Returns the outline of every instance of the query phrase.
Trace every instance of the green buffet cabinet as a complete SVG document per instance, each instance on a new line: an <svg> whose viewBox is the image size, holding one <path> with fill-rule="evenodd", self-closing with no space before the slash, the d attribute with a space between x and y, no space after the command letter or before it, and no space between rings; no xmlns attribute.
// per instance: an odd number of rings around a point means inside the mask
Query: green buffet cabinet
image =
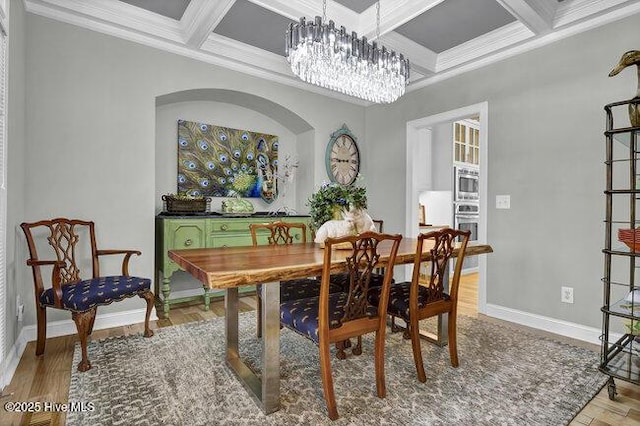
<svg viewBox="0 0 640 426"><path fill-rule="evenodd" d="M210 299L214 294L211 289L205 288L202 296L196 296L177 298L171 298L171 278L174 272L182 269L168 258L168 251L173 249L214 248L253 245L249 225L253 223L264 223L279 220L286 222L302 222L309 226L310 216L276 216L265 214L256 214L246 217L232 217L217 215L201 215L181 216L160 214L156 217L155 256L155 288L157 311L164 313L164 318L168 318L171 304L203 299L204 303L204 309L209 311ZM239 291L253 291L256 286L246 286ZM260 242L266 244L266 235L258 235ZM307 241L311 241L311 231L307 227ZM295 240L300 240L302 236L298 233L294 233ZM160 276L162 276L162 284L160 287Z"/></svg>

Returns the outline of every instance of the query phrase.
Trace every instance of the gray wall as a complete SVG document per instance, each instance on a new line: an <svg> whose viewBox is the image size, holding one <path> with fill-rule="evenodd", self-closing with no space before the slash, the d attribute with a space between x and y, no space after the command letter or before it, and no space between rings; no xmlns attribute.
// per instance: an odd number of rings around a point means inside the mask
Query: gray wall
<svg viewBox="0 0 640 426"><path fill-rule="evenodd" d="M405 194L397 189L404 187L406 122L486 101L489 109L488 132L488 240L495 252L488 256L487 302L493 304L599 328L601 320L602 287L604 196L604 104L633 96L636 85L635 70L630 69L611 79L606 77L623 52L640 47L640 14L628 18L447 80L408 94L391 106L375 106L367 108L367 134L376 154L369 164L377 172L370 175L372 205L381 210L388 231L403 231L405 212ZM575 287L575 304L560 304L560 286ZM511 210L496 210L494 199L497 194L511 194Z"/></svg>
<svg viewBox="0 0 640 426"><path fill-rule="evenodd" d="M9 352L20 331L16 316L16 297L19 293L23 300L33 305L33 286L28 282L22 282L18 272L22 270L25 259L22 255L16 253L21 241L19 233L19 225L25 217L25 178L27 162L25 160L25 89L26 85L25 74L25 48L26 44L25 21L25 13L22 2L18 0L12 0L10 4L10 28L8 73L10 77L8 87L8 124L7 135L8 139L7 160L8 171L7 180L8 185L7 216L7 247L6 328L5 356Z"/></svg>
<svg viewBox="0 0 640 426"><path fill-rule="evenodd" d="M298 142L306 145L300 150L311 159L303 180L309 189L325 180L324 157L328 136L346 122L357 136L364 135L364 107L354 105L260 79L34 15L27 15L26 86L26 105L29 121L26 125L26 156L22 164L29 170L24 187L25 209L20 221L63 216L90 219L97 223L98 243L101 248L133 248L142 250L144 256L131 260L132 273L153 277L154 217L158 203L157 194L166 189L166 181L156 182L156 151L157 145L156 98L163 95L199 88L219 88L248 93L270 100L295 113L315 129L298 135ZM99 314L142 308L138 299L132 299L100 308ZM25 325L36 323L32 297L26 302ZM49 320L69 320L68 312L51 312ZM29 271L22 271L23 286L32 286ZM114 259L102 269L108 271L118 267ZM167 173L175 174L175 161ZM25 259L26 253L17 253L18 258ZM298 193L298 197L309 198L307 194Z"/></svg>

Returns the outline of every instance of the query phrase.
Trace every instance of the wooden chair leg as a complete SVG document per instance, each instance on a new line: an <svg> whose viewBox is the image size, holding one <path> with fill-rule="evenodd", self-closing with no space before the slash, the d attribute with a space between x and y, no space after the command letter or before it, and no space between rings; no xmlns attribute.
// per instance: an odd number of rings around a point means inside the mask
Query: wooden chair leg
<svg viewBox="0 0 640 426"><path fill-rule="evenodd" d="M448 344L450 353L451 365L454 367L458 367L459 365L457 349L457 335L456 328L457 330L456 321L457 315L455 309L448 313Z"/></svg>
<svg viewBox="0 0 640 426"><path fill-rule="evenodd" d="M320 356L320 370L323 386L323 391L326 404L327 405L328 415L331 420L335 420L339 417L336 404L331 369L329 343L327 342L321 342L319 346Z"/></svg>
<svg viewBox="0 0 640 426"><path fill-rule="evenodd" d="M41 356L44 352L46 340L46 308L38 304L37 311L37 335L36 356Z"/></svg>
<svg viewBox="0 0 640 426"><path fill-rule="evenodd" d="M141 292L140 297L146 300L147 304L145 319L145 326L144 337L152 337L154 334L149 325L149 321L152 310L154 306L155 300L154 294L149 290L142 293Z"/></svg>
<svg viewBox="0 0 640 426"><path fill-rule="evenodd" d="M380 398L385 398L386 394L386 387L384 366L385 348L385 329L383 328L376 332L375 345L375 370L376 380L377 396ZM359 339L361 338L359 335Z"/></svg>
<svg viewBox="0 0 640 426"><path fill-rule="evenodd" d="M91 335L93 330L95 321L95 316L96 316L95 314L92 318L88 327L87 334L89 336Z"/></svg>
<svg viewBox="0 0 640 426"><path fill-rule="evenodd" d="M260 286L256 285L257 306L257 310L256 308L257 316L256 320L257 318L256 324L257 322L257 327L256 332L257 338L261 338L262 336L262 302L261 291Z"/></svg>
<svg viewBox="0 0 640 426"><path fill-rule="evenodd" d="M409 328L412 345L414 361L416 368L419 381L423 383L426 382L426 376L424 368L422 356L420 343L419 326L417 319L411 319L410 322Z"/></svg>
<svg viewBox="0 0 640 426"><path fill-rule="evenodd" d="M336 358L342 360L346 359L346 354L345 349L347 346L346 341L335 342L336 354Z"/></svg>
<svg viewBox="0 0 640 426"><path fill-rule="evenodd" d="M352 350L352 354L358 356L362 354L362 336L357 336L357 342L355 346L354 346Z"/></svg>
<svg viewBox="0 0 640 426"><path fill-rule="evenodd" d="M87 341L89 326L94 320L96 313L96 309L95 307L90 310L83 312L73 312L72 317L76 325L81 345L82 355L82 359L78 366L78 371L84 372L90 369L91 365L88 359L87 350Z"/></svg>

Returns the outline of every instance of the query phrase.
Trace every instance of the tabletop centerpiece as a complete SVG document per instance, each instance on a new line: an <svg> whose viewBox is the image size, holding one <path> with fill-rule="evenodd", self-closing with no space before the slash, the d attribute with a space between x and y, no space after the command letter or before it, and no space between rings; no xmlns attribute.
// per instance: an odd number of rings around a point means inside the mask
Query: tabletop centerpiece
<svg viewBox="0 0 640 426"><path fill-rule="evenodd" d="M367 208L367 201L366 188L357 184L349 186L343 186L334 182L325 182L309 199L307 204L310 208L311 226L316 232L325 222L332 220L342 220L345 212L355 209L364 210Z"/></svg>

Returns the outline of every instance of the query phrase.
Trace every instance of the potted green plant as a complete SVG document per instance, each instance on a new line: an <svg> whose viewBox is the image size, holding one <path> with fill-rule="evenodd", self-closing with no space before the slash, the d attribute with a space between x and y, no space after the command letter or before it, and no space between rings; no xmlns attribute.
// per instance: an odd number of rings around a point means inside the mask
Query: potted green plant
<svg viewBox="0 0 640 426"><path fill-rule="evenodd" d="M331 181L331 183L324 183L309 199L307 204L310 208L311 226L314 230L318 230L322 224L333 219L342 219L342 215L343 211L351 209L367 209L367 201L366 188L355 184L350 186L343 186Z"/></svg>

